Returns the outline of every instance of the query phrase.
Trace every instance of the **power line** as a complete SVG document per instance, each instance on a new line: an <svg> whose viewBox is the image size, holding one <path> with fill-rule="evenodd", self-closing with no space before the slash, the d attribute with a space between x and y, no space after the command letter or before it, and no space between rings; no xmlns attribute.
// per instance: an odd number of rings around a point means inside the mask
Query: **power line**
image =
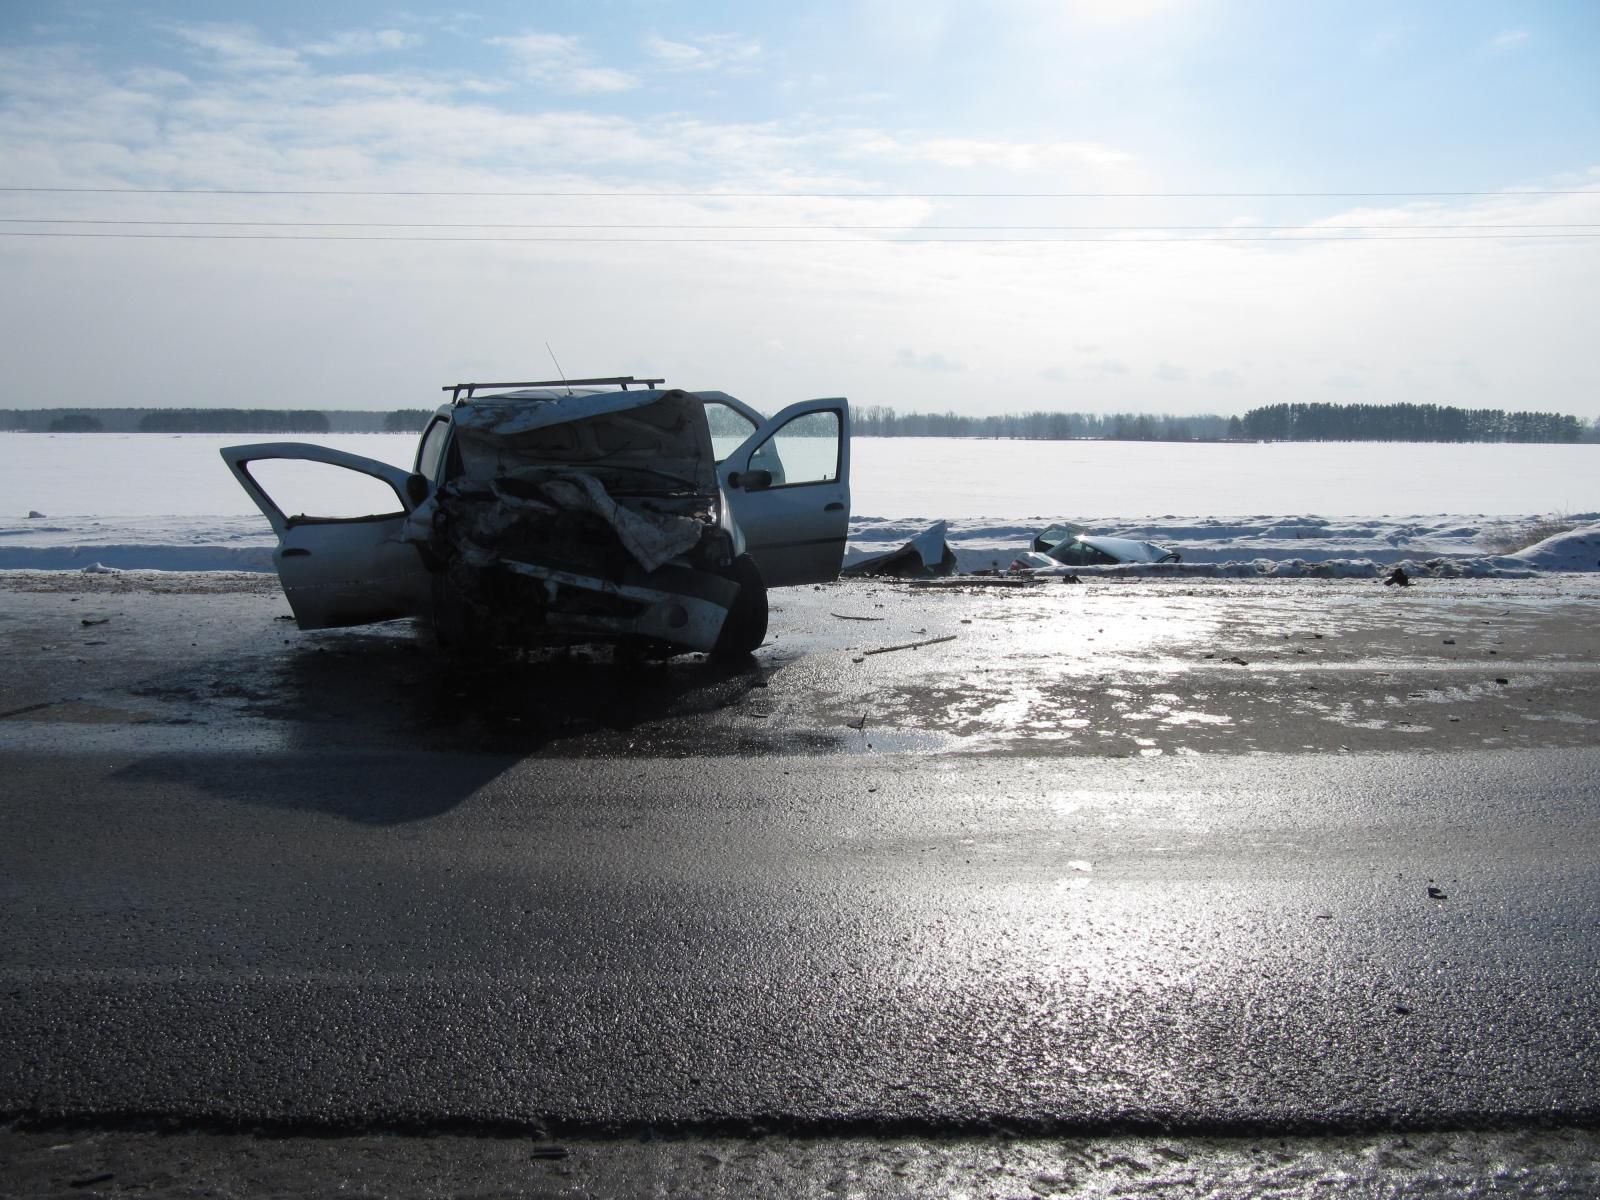
<svg viewBox="0 0 1600 1200"><path fill-rule="evenodd" d="M258 189L0 186L0 193L198 195L397 197L617 198L855 199L1159 199L1331 198L1518 197L1523 196L1600 195L1600 189L1565 189L1418 191L1163 192L802 192L664 191L555 191L299 189Z"/></svg>
<svg viewBox="0 0 1600 1200"><path fill-rule="evenodd" d="M463 236L308 234L250 234L0 230L0 237L168 240L299 241L564 244L568 243L657 244L809 244L894 245L940 243L949 244L1096 244L1108 245L1225 243L1234 242L1323 242L1364 243L1438 241L1488 241L1554 239L1600 239L1599 233L1389 235L1374 237L1279 236L1131 238L954 238L950 237L866 238L734 238L583 237L563 236L528 238L496 236Z"/></svg>
<svg viewBox="0 0 1600 1200"><path fill-rule="evenodd" d="M1242 233L1257 230L1305 230L1355 232L1371 230L1403 230L1600 229L1600 223L1559 222L1371 225L1265 224L1240 225L1004 224L907 224L885 225L816 224L634 223L630 224L554 223L504 223L482 222L434 223L357 221L306 221L0 217L0 224L88 225L277 228L610 230L845 231L873 231L918 230L941 231L1103 231L1131 232L1236 230Z"/></svg>

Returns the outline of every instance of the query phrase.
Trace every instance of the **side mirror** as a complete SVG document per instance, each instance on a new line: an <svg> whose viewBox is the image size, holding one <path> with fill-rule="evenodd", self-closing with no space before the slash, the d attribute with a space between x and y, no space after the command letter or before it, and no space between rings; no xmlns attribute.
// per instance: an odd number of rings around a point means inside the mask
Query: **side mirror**
<svg viewBox="0 0 1600 1200"><path fill-rule="evenodd" d="M420 505L428 498L430 487L429 482L425 476L419 473L414 473L408 476L405 486L406 495L413 507Z"/></svg>
<svg viewBox="0 0 1600 1200"><path fill-rule="evenodd" d="M767 470L748 470L729 478L731 484L746 491L758 491L770 488L773 483L773 477L771 472Z"/></svg>

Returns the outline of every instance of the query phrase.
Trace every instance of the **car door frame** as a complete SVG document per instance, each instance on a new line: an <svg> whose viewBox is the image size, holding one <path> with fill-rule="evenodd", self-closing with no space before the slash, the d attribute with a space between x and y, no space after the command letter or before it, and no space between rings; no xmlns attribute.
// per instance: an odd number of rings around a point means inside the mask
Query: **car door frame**
<svg viewBox="0 0 1600 1200"><path fill-rule="evenodd" d="M847 541L849 517L850 428L848 402L843 396L798 402L761 421L753 433L718 465L719 479L747 549L769 587L828 582L837 577ZM782 428L799 417L826 410L838 415L837 478L750 488L743 480L751 459Z"/></svg>
<svg viewBox="0 0 1600 1200"><path fill-rule="evenodd" d="M222 447L220 454L239 483L267 519L278 541L272 560L300 628L310 630L371 623L428 614L432 603L432 578L419 547L401 536L413 505L408 498L409 470L329 447L307 443L273 442ZM268 460L288 460L321 463L376 478L390 487L399 503L397 511L353 517L288 516L249 470L250 463Z"/></svg>

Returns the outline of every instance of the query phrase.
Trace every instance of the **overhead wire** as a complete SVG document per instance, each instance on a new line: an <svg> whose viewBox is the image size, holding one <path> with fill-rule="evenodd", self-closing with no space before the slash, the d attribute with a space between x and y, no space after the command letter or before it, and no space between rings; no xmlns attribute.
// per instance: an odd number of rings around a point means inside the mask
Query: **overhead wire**
<svg viewBox="0 0 1600 1200"><path fill-rule="evenodd" d="M93 239L301 241L561 244L566 243L667 244L801 244L899 245L925 243L966 244L1092 244L1103 245L1268 242L1274 243L1317 242L1362 243L1448 241L1492 241L1552 239L1580 240L1600 238L1600 233L1453 234L1358 236L1348 237L1312 235L1137 238L1112 237L1084 238L898 237L894 238L688 237L576 237L567 235L538 237L401 235L200 233L68 230L0 230L0 237L53 239L68 238Z"/></svg>
<svg viewBox="0 0 1600 1200"><path fill-rule="evenodd" d="M1326 198L1514 197L1565 195L1600 195L1600 189L1563 189L1419 191L1141 192L933 192L639 191L616 189L599 191L557 190L441 190L166 188L0 185L0 193L320 196L415 197L642 198L839 199L961 198L966 199L1061 199Z"/></svg>
<svg viewBox="0 0 1600 1200"><path fill-rule="evenodd" d="M118 218L0 217L0 224L20 224L221 227L236 228L481 229L556 230L600 230L859 231L931 230L936 231L1112 231L1116 232L1301 230L1357 232L1371 230L1396 230L1600 229L1600 223L1566 222L1324 225L1314 223L1225 225L1153 224L931 224L911 223L867 225L826 223L822 224L636 223L544 223L339 221L221 220Z"/></svg>

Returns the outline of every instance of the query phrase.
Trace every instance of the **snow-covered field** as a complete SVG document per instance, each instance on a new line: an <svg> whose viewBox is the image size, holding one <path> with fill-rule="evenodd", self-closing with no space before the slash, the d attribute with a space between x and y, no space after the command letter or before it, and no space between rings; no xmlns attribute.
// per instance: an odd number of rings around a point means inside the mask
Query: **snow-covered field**
<svg viewBox="0 0 1600 1200"><path fill-rule="evenodd" d="M852 444L851 559L894 548L936 520L947 520L962 570L1005 568L1038 529L1066 519L1100 532L1159 542L1183 554L1180 566L1106 568L1113 573L1205 575L1374 575L1401 561L1422 572L1512 576L1535 570L1600 570L1600 446L1353 444L1187 444L862 438ZM83 569L97 563L115 569L270 570L271 532L215 453L219 446L257 439L213 435L0 434L0 569ZM1509 558L1490 553L1496 539L1556 513L1581 530L1540 549ZM416 440L407 434L300 437L398 465L409 466ZM297 479L294 509L338 515L349 507L337 484L344 473L330 471L325 479Z"/></svg>

